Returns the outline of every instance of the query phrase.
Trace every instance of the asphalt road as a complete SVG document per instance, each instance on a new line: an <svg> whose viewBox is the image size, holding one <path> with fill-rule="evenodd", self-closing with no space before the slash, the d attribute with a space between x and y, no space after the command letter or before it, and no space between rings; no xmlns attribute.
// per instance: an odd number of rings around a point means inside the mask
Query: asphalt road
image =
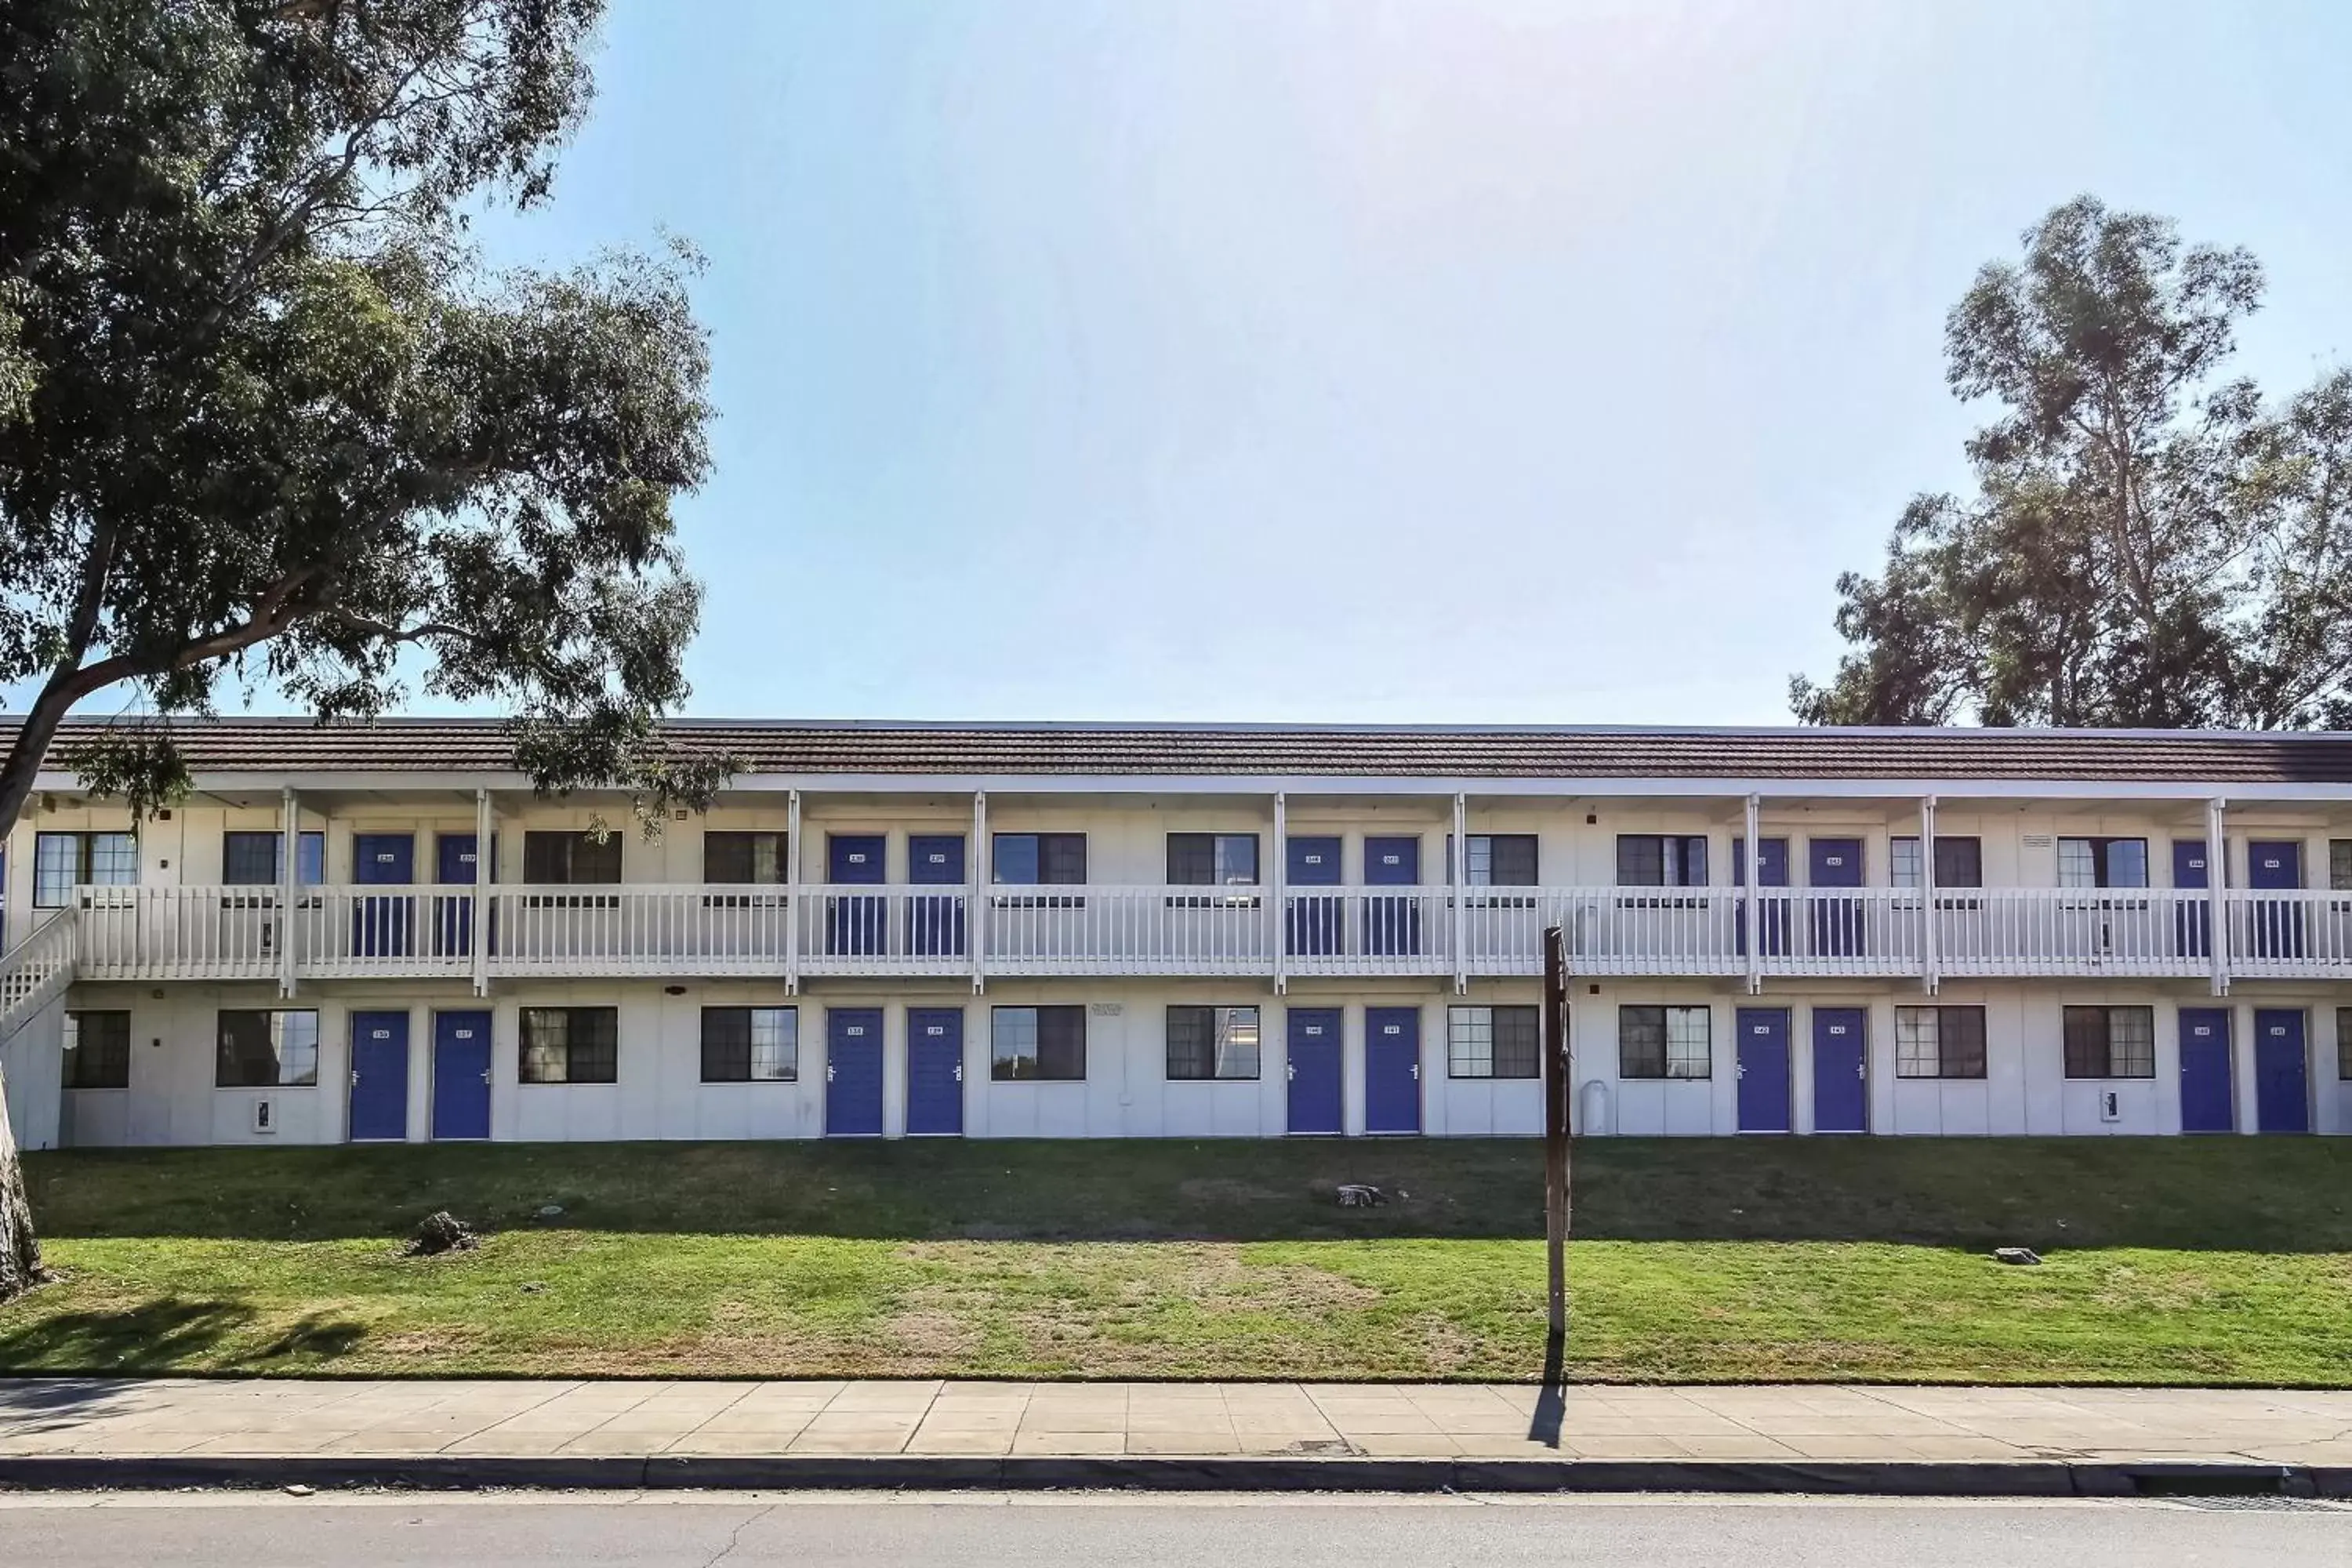
<svg viewBox="0 0 2352 1568"><path fill-rule="evenodd" d="M2147 1568L2150 1564L2352 1565L2352 1506L2269 1502L1885 1502L1825 1500L1238 1498L1200 1496L1143 1500L1098 1495L888 1499L853 1495L703 1494L290 1498L275 1494L21 1495L0 1498L0 1563L205 1565L537 1564L582 1563L742 1568L753 1565L1087 1563L1303 1568L1409 1568L1457 1563L1749 1568L1867 1563Z"/></svg>

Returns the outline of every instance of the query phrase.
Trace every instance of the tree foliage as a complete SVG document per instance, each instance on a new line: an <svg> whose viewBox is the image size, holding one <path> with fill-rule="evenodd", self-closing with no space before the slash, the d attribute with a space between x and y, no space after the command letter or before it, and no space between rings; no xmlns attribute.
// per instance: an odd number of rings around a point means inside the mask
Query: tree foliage
<svg viewBox="0 0 2352 1568"><path fill-rule="evenodd" d="M1841 576L1836 626L1851 647L1826 685L1793 678L1790 701L1800 719L1817 723L2288 728L2352 721L2352 372L2336 372L2282 406L2268 405L2252 383L2225 375L2238 324L2261 304L2263 274L2248 251L2183 244L2167 219L2111 211L2086 196L2060 206L2025 234L2022 261L1986 266L1947 321L1948 383L1960 398L1995 403L2000 414L1968 442L1976 493L1916 497L1898 521L1880 574Z"/></svg>
<svg viewBox="0 0 2352 1568"><path fill-rule="evenodd" d="M687 695L680 665L700 596L678 556L671 505L707 474L708 350L686 296L691 253L609 255L567 271L494 271L467 241L466 217L487 203L537 204L592 95L588 58L604 0L11 0L0 37L0 680L38 684L0 773L0 833L15 820L59 720L77 702L120 685L150 721L70 760L90 779L143 803L165 797L179 769L168 718L210 709L224 681L272 689L327 719L367 719L423 690L512 712L519 761L543 787L636 787L647 818L716 789L727 759L666 753L656 720Z"/></svg>

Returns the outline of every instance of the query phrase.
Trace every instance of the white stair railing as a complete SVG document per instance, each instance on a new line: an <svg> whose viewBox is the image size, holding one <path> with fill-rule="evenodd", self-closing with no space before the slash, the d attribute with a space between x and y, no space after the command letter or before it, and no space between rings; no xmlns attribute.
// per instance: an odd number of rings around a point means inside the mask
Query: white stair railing
<svg viewBox="0 0 2352 1568"><path fill-rule="evenodd" d="M4 1039L30 1020L72 983L77 955L78 929L71 911L62 912L41 924L16 946L0 956L0 1039Z"/></svg>

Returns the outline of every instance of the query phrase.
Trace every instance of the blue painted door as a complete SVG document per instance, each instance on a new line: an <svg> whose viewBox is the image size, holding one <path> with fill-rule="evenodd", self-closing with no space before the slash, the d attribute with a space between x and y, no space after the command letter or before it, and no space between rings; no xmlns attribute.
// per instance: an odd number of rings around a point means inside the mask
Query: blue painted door
<svg viewBox="0 0 2352 1568"><path fill-rule="evenodd" d="M824 1134L829 1137L877 1137L883 1132L883 1011L878 1008L837 1008L828 1010L828 1024Z"/></svg>
<svg viewBox="0 0 2352 1568"><path fill-rule="evenodd" d="M881 896L834 896L827 900L826 952L833 954L879 955L887 951L887 903ZM879 835L829 835L827 842L827 881L838 885L878 885L884 882L887 869L887 837Z"/></svg>
<svg viewBox="0 0 2352 1568"><path fill-rule="evenodd" d="M362 957L404 956L412 952L415 901L410 896L361 897L353 907L353 951ZM356 834L353 838L354 882L367 886L413 885L414 879L414 834Z"/></svg>
<svg viewBox="0 0 2352 1568"><path fill-rule="evenodd" d="M1286 1069L1287 1084L1287 1131L1293 1134L1339 1134L1343 1130L1343 1056L1344 1017L1340 1008L1290 1008L1287 1013Z"/></svg>
<svg viewBox="0 0 2352 1568"><path fill-rule="evenodd" d="M908 912L909 952L926 956L957 956L966 952L965 895L960 891L910 895ZM909 881L920 887L964 889L966 882L966 841L963 835L916 835L909 837Z"/></svg>
<svg viewBox="0 0 2352 1568"><path fill-rule="evenodd" d="M2210 908L2208 904L2183 902L2176 906L2174 918L2176 955L2187 958L2210 957ZM2210 887L2208 845L2202 840L2175 839L2172 845L2173 886L2179 889L2203 889Z"/></svg>
<svg viewBox="0 0 2352 1568"><path fill-rule="evenodd" d="M1375 955L1418 955L1422 951L1421 912L1417 900L1404 897L1373 897L1366 900L1365 951ZM1364 881L1367 886L1417 887L1420 883L1420 839L1416 837L1368 837L1364 841Z"/></svg>
<svg viewBox="0 0 2352 1568"><path fill-rule="evenodd" d="M1420 1066L1420 1011L1413 1007L1367 1007L1366 1012L1365 1074L1366 1131L1371 1133L1416 1133L1422 1127Z"/></svg>
<svg viewBox="0 0 2352 1568"><path fill-rule="evenodd" d="M471 952L472 894L450 892L434 895L433 933L436 955L450 957L468 956ZM469 833L442 833L436 837L436 883L447 888L469 887L475 882L477 868L476 835ZM496 952L496 919L493 908L488 947ZM492 853L495 860L495 837Z"/></svg>
<svg viewBox="0 0 2352 1568"><path fill-rule="evenodd" d="M1867 1132L1866 1018L1861 1008L1814 1008L1813 1013L1814 1131L1819 1133L1859 1133Z"/></svg>
<svg viewBox="0 0 2352 1568"><path fill-rule="evenodd" d="M2256 900L2252 904L2252 956L2262 959L2291 959L2304 956L2304 911L2300 899ZM2250 841L2247 847L2249 887L2258 892L2298 892L2303 887L2300 841Z"/></svg>
<svg viewBox="0 0 2352 1568"><path fill-rule="evenodd" d="M2265 1133L2305 1133L2310 1131L2309 1098L2305 1014L2300 1010L2263 1009L2255 1012L2255 1067L2257 1102L2257 1131Z"/></svg>
<svg viewBox="0 0 2352 1568"><path fill-rule="evenodd" d="M1759 922L1763 933L1762 953L1767 956L1785 956L1790 951L1790 910L1788 899L1759 896ZM1759 889L1787 888L1790 884L1789 844L1785 837L1759 840L1757 880ZM1735 837L1732 844L1732 885L1744 889L1746 883L1746 844L1744 838ZM1746 911L1744 897L1735 916L1737 951L1743 955L1747 952Z"/></svg>
<svg viewBox="0 0 2352 1568"><path fill-rule="evenodd" d="M1813 956L1851 957L1864 952L1865 905L1860 900L1816 899L1809 902ZM1864 845L1859 838L1815 838L1809 841L1809 884L1815 889L1857 889L1864 886Z"/></svg>
<svg viewBox="0 0 2352 1568"><path fill-rule="evenodd" d="M1289 890L1286 943L1288 953L1305 955L1336 955L1343 951L1344 902L1337 896L1297 890L1339 885L1343 881L1342 840L1338 836L1294 836L1287 838L1286 847L1286 884Z"/></svg>
<svg viewBox="0 0 2352 1568"><path fill-rule="evenodd" d="M436 1013L432 1069L431 1136L436 1141L488 1139L490 1129L491 1016L487 1010Z"/></svg>
<svg viewBox="0 0 2352 1568"><path fill-rule="evenodd" d="M399 1141L406 1138L410 1016L405 1011L361 1011L351 1014L352 1056L349 1133L351 1141Z"/></svg>
<svg viewBox="0 0 2352 1568"><path fill-rule="evenodd" d="M908 1134L919 1136L960 1136L963 1131L963 1010L956 1008L924 1008L908 1010Z"/></svg>
<svg viewBox="0 0 2352 1568"><path fill-rule="evenodd" d="M1785 1133L1791 1131L1790 1037L1790 1015L1787 1009L1747 1008L1738 1010L1738 1130L1742 1132Z"/></svg>
<svg viewBox="0 0 2352 1568"><path fill-rule="evenodd" d="M2183 1008L2179 1012L2181 1087L2181 1131L2185 1133L2227 1133L2234 1131L2232 1069L2231 1041L2231 1011L2226 1008Z"/></svg>

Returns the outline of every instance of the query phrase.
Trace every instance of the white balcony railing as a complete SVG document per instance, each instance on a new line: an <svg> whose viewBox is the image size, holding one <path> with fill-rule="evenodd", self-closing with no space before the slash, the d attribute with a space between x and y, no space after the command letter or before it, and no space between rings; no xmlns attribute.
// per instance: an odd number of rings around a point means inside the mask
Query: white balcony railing
<svg viewBox="0 0 2352 1568"><path fill-rule="evenodd" d="M0 968L0 1013L68 963L78 978L104 981L509 976L1537 975L1546 927L1565 929L1572 970L1587 975L1964 976L2057 975L2205 976L2213 970L2216 909L2228 973L2258 978L2352 978L2352 895L2338 893L2117 889L1977 889L1938 890L1930 905L1916 889L1760 889L1752 911L1740 888L1471 888L1330 887L1273 892L1255 887L965 886L495 886L480 899L467 887L303 887L288 898L270 887L87 887Z"/></svg>

